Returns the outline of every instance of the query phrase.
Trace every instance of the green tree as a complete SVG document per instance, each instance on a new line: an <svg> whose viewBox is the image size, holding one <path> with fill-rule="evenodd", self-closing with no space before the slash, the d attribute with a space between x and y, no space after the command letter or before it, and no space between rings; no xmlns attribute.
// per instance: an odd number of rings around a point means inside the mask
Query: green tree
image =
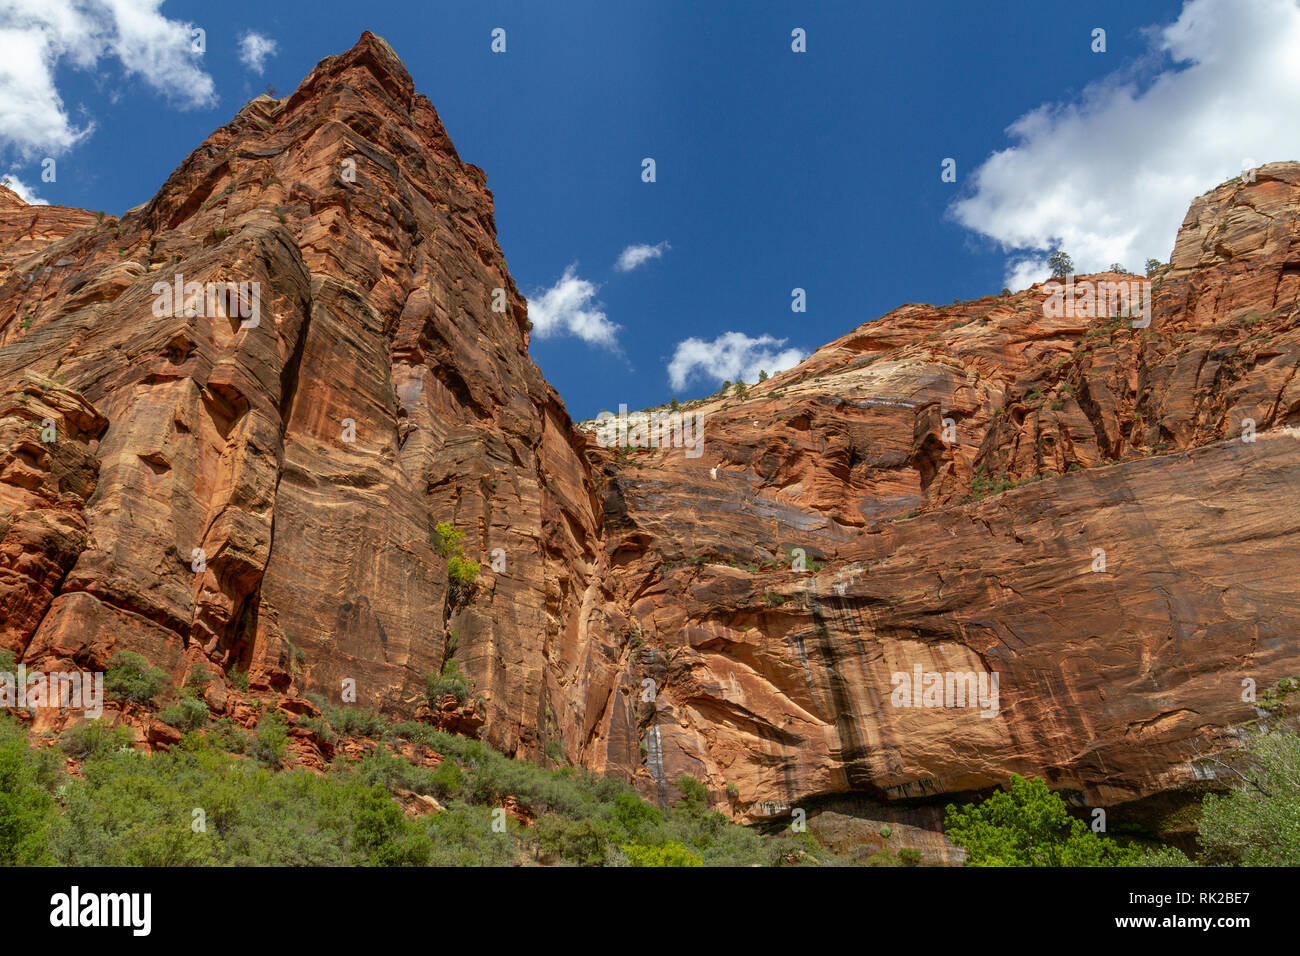
<svg viewBox="0 0 1300 956"><path fill-rule="evenodd" d="M1054 278L1063 279L1072 273L1074 269L1072 258L1062 250L1058 249L1049 256L1048 263L1052 270L1052 274Z"/></svg>
<svg viewBox="0 0 1300 956"><path fill-rule="evenodd" d="M634 843L626 844L622 848L628 859L629 865L635 867L702 867L703 863L701 858L678 842L669 842L659 846L645 846Z"/></svg>
<svg viewBox="0 0 1300 956"><path fill-rule="evenodd" d="M1009 790L997 793L980 803L961 807L950 805L946 808L945 830L949 838L968 852L967 866L1116 866L1131 861L1137 852L1094 833L1082 821L1070 815L1064 801L1040 779L1028 780L1013 774Z"/></svg>
<svg viewBox="0 0 1300 956"><path fill-rule="evenodd" d="M1208 794L1203 801L1198 840L1206 862L1265 866L1300 866L1300 734L1271 733L1253 737L1236 759L1214 761L1237 780L1234 791L1224 795Z"/></svg>

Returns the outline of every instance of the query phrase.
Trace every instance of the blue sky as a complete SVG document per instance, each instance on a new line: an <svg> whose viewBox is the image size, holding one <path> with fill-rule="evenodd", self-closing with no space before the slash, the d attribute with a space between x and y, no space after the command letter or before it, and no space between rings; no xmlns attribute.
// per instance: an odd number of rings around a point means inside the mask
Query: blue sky
<svg viewBox="0 0 1300 956"><path fill-rule="evenodd" d="M832 3L566 0L562 2L267 3L128 0L157 18L154 34L120 38L121 57L101 34L59 34L48 12L66 5L112 35L111 14L83 0L19 0L20 13L0 25L0 58L43 75L0 79L0 166L43 200L116 213L147 200L188 152L268 84L286 95L320 58L349 48L365 28L388 39L440 114L463 159L484 168L495 197L500 241L512 273L541 322L531 353L578 419L624 402L633 408L714 391L719 381L798 357L906 301L952 302L1040 279L1045 255L1059 238L1082 270L1167 257L1190 198L1254 161L1300 158L1294 113L1297 84L1276 72L1295 57L1300 18L1291 0L1100 0L1088 3L998 2ZM140 53L174 28L205 28L208 50L194 65ZM16 110L55 95L68 120L36 135ZM259 73L240 54L239 39L250 29L275 42ZM639 244L659 251L628 272L615 268L621 252ZM57 156L58 180L40 182L41 158ZM941 161L956 159L957 183L941 182ZM791 312L793 288L806 289L807 312ZM807 53L791 51L791 30L806 30ZM655 158L657 182L642 182L642 158ZM489 49L495 27L506 29L506 53ZM1268 74L1267 92L1250 78L1247 63ZM677 383L668 369L682 342L694 338L679 358ZM1105 53L1091 50L1098 27L1106 31ZM569 273L541 313L536 304ZM46 42L44 58L20 55Z"/></svg>

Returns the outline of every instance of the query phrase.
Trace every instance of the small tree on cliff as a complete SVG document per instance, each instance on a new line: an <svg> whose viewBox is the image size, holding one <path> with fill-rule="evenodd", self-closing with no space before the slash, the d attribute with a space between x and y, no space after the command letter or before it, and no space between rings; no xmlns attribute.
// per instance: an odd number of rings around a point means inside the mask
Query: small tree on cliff
<svg viewBox="0 0 1300 956"><path fill-rule="evenodd" d="M481 568L479 562L465 557L462 542L466 534L458 530L448 522L437 522L434 530L430 535L430 543L439 554L447 560L451 596L453 604L462 604L467 602L473 594L475 583Z"/></svg>
<svg viewBox="0 0 1300 956"><path fill-rule="evenodd" d="M1052 270L1053 277L1059 279L1063 279L1070 275L1074 269L1073 263L1071 258L1065 251L1057 249L1049 256L1048 263Z"/></svg>

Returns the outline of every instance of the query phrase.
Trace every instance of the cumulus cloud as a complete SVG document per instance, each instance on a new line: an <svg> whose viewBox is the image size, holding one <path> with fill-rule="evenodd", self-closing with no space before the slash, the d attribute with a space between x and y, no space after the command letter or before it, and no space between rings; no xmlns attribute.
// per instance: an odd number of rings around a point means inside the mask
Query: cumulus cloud
<svg viewBox="0 0 1300 956"><path fill-rule="evenodd" d="M250 30L241 35L239 39L239 56L242 63L249 69L259 75L263 73L266 59L277 52L277 45L276 41L261 34Z"/></svg>
<svg viewBox="0 0 1300 956"><path fill-rule="evenodd" d="M669 383L673 389L682 389L693 379L700 377L720 383L724 380L755 382L761 369L771 374L788 369L799 363L809 353L797 348L782 348L787 341L765 334L754 338L740 332L727 332L710 341L692 337L679 342L668 366Z"/></svg>
<svg viewBox="0 0 1300 956"><path fill-rule="evenodd" d="M48 205L47 201L38 197L33 188L29 187L14 175L10 173L0 177L0 184L9 188L20 198L29 205Z"/></svg>
<svg viewBox="0 0 1300 956"><path fill-rule="evenodd" d="M555 285L530 299L528 305L528 315L538 336L544 338L565 334L573 335L588 343L613 348L617 347L618 326L610 321L595 298L599 286L577 276L575 264L569 266Z"/></svg>
<svg viewBox="0 0 1300 956"><path fill-rule="evenodd" d="M1079 272L1099 271L1118 261L1139 272L1147 258L1167 260L1190 199L1253 166L1276 160L1300 159L1300 126L1288 119L1300 113L1300 9L1295 0L1188 0L1174 23L1145 31L1149 49L1140 59L1087 88L1076 102L1043 105L1016 120L1007 130L1016 145L992 155L972 175L973 190L950 210L959 223L998 242L1008 251L1007 284L1016 290L1049 276L1045 254L1057 247L1067 250Z"/></svg>
<svg viewBox="0 0 1300 956"><path fill-rule="evenodd" d="M112 57L126 76L137 77L184 109L215 104L214 81L201 69L202 54L193 50L193 24L164 17L158 10L162 0L0 0L0 144L26 158L65 152L91 133L94 123L75 125L55 83L56 70L65 64L81 70L99 69L100 60Z"/></svg>
<svg viewBox="0 0 1300 956"><path fill-rule="evenodd" d="M630 272L650 260L660 258L670 247L666 240L655 245L641 244L628 246L623 250L615 264L617 270L623 272Z"/></svg>

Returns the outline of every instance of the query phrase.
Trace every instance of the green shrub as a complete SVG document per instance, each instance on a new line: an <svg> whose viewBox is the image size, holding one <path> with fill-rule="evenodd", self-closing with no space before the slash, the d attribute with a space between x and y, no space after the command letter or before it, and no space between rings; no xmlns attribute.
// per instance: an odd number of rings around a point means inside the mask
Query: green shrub
<svg viewBox="0 0 1300 956"><path fill-rule="evenodd" d="M644 843L649 842L649 838L664 822L664 817L658 809L646 803L631 793L623 792L614 797L611 813L611 818L622 831L630 836L635 842Z"/></svg>
<svg viewBox="0 0 1300 956"><path fill-rule="evenodd" d="M430 543L444 559L454 554L463 553L462 542L465 536L464 532L458 530L449 523L440 521L436 523L434 532L430 536Z"/></svg>
<svg viewBox="0 0 1300 956"><path fill-rule="evenodd" d="M411 820L381 787L373 787L360 798L360 805L355 814L352 838L353 853L368 866L428 866L433 848L428 835L417 821Z"/></svg>
<svg viewBox="0 0 1300 956"><path fill-rule="evenodd" d="M272 711L262 717L257 726L255 735L248 750L249 754L264 765L273 768L280 766L283 762L287 749L287 740L286 719L277 711Z"/></svg>
<svg viewBox="0 0 1300 956"><path fill-rule="evenodd" d="M114 752L123 747L131 747L132 737L125 727L111 726L100 720L91 720L68 729L61 734L59 742L61 749L70 756L76 759L82 759L94 755Z"/></svg>
<svg viewBox="0 0 1300 956"><path fill-rule="evenodd" d="M327 712L329 721L335 730L342 735L375 738L382 737L388 730L389 722L376 712L346 706Z"/></svg>
<svg viewBox="0 0 1300 956"><path fill-rule="evenodd" d="M182 731L192 731L204 726L209 720L209 708L205 701L196 698L187 694L182 696L178 703L161 711L159 718L165 723Z"/></svg>
<svg viewBox="0 0 1300 956"><path fill-rule="evenodd" d="M37 760L20 737L0 740L0 866L46 865L54 862L47 845L48 834L56 819L53 798L38 782Z"/></svg>
<svg viewBox="0 0 1300 956"><path fill-rule="evenodd" d="M903 848L898 851L898 857L901 863L905 866L917 866L921 863L922 856L919 850L912 848Z"/></svg>
<svg viewBox="0 0 1300 956"><path fill-rule="evenodd" d="M444 665L440 676L430 675L426 678L426 690L430 702L435 703L443 696L452 695L459 704L464 704L469 697L473 687L473 680L460 671L458 663L454 659L450 659Z"/></svg>
<svg viewBox="0 0 1300 956"><path fill-rule="evenodd" d="M448 570L454 599L459 603L471 593L481 568L479 562L461 557L454 554L448 561Z"/></svg>
<svg viewBox="0 0 1300 956"><path fill-rule="evenodd" d="M670 842L659 846L645 846L634 843L625 844L621 848L626 855L630 866L637 867L699 867L703 865L702 859L678 842Z"/></svg>
<svg viewBox="0 0 1300 956"><path fill-rule="evenodd" d="M707 808L708 794L706 787L699 781L687 775L683 775L676 781L676 786L683 797L681 804L683 808L695 811L701 811Z"/></svg>
<svg viewBox="0 0 1300 956"><path fill-rule="evenodd" d="M230 718L225 717L213 722L207 733L206 739L209 744L221 750L231 753L243 753L248 749L249 734Z"/></svg>
<svg viewBox="0 0 1300 956"><path fill-rule="evenodd" d="M456 762L450 758L444 758L433 772L432 779L433 786L438 796L445 799L457 796L463 790L465 775Z"/></svg>
<svg viewBox="0 0 1300 956"><path fill-rule="evenodd" d="M536 821L533 838L538 849L544 852L556 854L566 861L581 866L598 866L604 864L608 848L614 833L613 828L605 822L592 819L568 819L547 814Z"/></svg>
<svg viewBox="0 0 1300 956"><path fill-rule="evenodd" d="M208 683L212 682L213 675L206 665L200 664L190 672L183 685L184 690L191 692L192 696L198 697L202 695Z"/></svg>
<svg viewBox="0 0 1300 956"><path fill-rule="evenodd" d="M301 718L298 725L311 731L326 742L332 743L338 738L329 722L323 717L309 717Z"/></svg>
<svg viewBox="0 0 1300 956"><path fill-rule="evenodd" d="M430 543L441 556L447 559L451 599L454 604L464 604L471 595L478 575L481 569L479 562L465 558L462 543L465 533L456 529L448 522L437 522L434 532L430 536Z"/></svg>
<svg viewBox="0 0 1300 956"><path fill-rule="evenodd" d="M142 656L134 652L124 650L116 652L109 662L104 678L107 695L123 703L152 703L153 699L170 685L170 679L166 673L154 667Z"/></svg>

